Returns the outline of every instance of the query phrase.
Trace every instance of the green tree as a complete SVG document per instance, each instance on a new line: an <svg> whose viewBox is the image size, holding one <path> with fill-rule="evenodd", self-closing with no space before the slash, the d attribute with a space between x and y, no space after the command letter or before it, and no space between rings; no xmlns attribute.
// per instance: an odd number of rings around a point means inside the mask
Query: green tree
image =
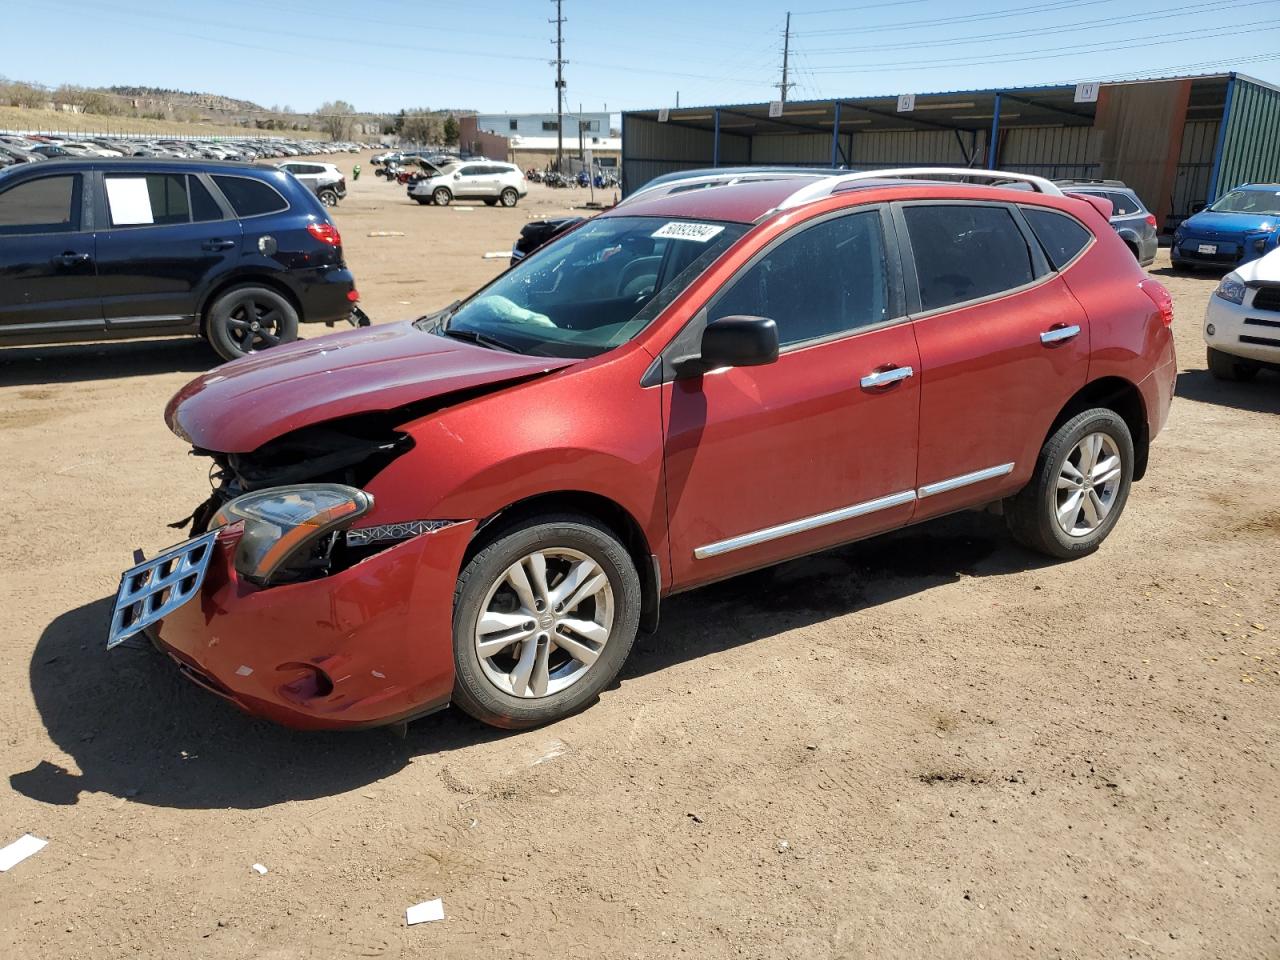
<svg viewBox="0 0 1280 960"><path fill-rule="evenodd" d="M459 139L459 124L454 116L450 113L443 122L442 131L445 145L453 146L457 144Z"/></svg>

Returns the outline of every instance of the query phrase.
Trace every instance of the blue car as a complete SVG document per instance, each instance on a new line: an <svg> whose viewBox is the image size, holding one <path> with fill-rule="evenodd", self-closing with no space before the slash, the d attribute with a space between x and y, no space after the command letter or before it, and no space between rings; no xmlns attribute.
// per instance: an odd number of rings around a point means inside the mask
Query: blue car
<svg viewBox="0 0 1280 960"><path fill-rule="evenodd" d="M1201 264L1224 267L1232 267L1258 258L1275 249L1280 238L1280 184L1244 184L1231 191L1210 206L1182 222L1175 231L1171 253L1174 268L1193 268Z"/></svg>

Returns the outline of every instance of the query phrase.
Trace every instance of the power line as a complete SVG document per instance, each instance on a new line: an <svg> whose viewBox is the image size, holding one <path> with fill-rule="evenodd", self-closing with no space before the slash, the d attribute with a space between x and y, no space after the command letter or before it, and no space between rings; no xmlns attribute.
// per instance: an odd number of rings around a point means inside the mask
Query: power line
<svg viewBox="0 0 1280 960"><path fill-rule="evenodd" d="M1083 31L1095 31L1099 28L1168 19L1170 15L1190 11L1211 11L1215 13L1222 10L1273 3L1275 0L1227 0L1227 2L1196 3L1168 8L1158 12L1125 15L1045 28L1037 27L999 33L976 35L933 41L912 40L895 43L880 43L868 46L809 48L806 53L818 55L870 52L898 49L918 49L965 45L973 43L1044 36Z"/></svg>
<svg viewBox="0 0 1280 960"><path fill-rule="evenodd" d="M832 75L877 72L887 69L908 68L925 70L995 63L1002 64L1055 59L1086 53L1110 52L1138 47L1153 47L1236 34L1242 29L1255 29L1260 32L1280 29L1280 25L1264 26L1265 21L1254 24L1234 25L1230 27L1217 27L1159 35L1129 42L1102 41L1094 44L1082 44L1025 51L1030 56L1008 57L987 55L946 60L932 59L921 61L894 61L867 65L856 68L834 68L815 71L823 75Z"/></svg>
<svg viewBox="0 0 1280 960"><path fill-rule="evenodd" d="M890 31L911 27L924 27L939 26L988 20L998 20L1014 14L1048 12L1113 3L1115 0L1054 0L1052 2L988 12L979 14L969 14L943 18L932 18L875 25L844 28L835 28L796 32L796 36L837 35L854 33L858 34Z"/></svg>

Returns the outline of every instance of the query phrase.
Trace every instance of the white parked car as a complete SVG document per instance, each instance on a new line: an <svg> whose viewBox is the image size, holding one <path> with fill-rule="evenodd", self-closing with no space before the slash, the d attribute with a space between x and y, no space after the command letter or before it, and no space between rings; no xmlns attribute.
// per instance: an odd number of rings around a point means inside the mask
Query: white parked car
<svg viewBox="0 0 1280 960"><path fill-rule="evenodd" d="M444 167L439 174L410 184L407 195L421 204L434 203L442 207L457 199L479 199L491 206L499 203L506 207L513 207L529 192L525 178L516 165L492 161L474 162L469 161Z"/></svg>
<svg viewBox="0 0 1280 960"><path fill-rule="evenodd" d="M1274 250L1264 256L1241 265L1225 276L1211 297L1206 314L1203 334L1207 345L1207 361L1210 372L1216 378L1226 380L1249 380L1264 366L1280 369L1280 250Z"/></svg>
<svg viewBox="0 0 1280 960"><path fill-rule="evenodd" d="M331 207L336 206L340 199L346 196L345 176L334 164L298 161L287 161L276 164L277 167L290 173L309 187L317 196L325 206Z"/></svg>

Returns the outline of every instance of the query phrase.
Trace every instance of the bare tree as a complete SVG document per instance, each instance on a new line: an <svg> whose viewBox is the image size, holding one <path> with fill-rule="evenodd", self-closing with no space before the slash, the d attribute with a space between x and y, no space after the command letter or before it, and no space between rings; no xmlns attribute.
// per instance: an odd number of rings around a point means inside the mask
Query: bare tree
<svg viewBox="0 0 1280 960"><path fill-rule="evenodd" d="M349 139L354 111L353 105L341 100L332 102L326 102L319 107L316 113L320 125L320 129L329 134L331 140L344 140Z"/></svg>
<svg viewBox="0 0 1280 960"><path fill-rule="evenodd" d="M442 140L444 127L441 116L424 111L416 110L405 112L399 133L402 138L415 143L424 144L438 143Z"/></svg>

